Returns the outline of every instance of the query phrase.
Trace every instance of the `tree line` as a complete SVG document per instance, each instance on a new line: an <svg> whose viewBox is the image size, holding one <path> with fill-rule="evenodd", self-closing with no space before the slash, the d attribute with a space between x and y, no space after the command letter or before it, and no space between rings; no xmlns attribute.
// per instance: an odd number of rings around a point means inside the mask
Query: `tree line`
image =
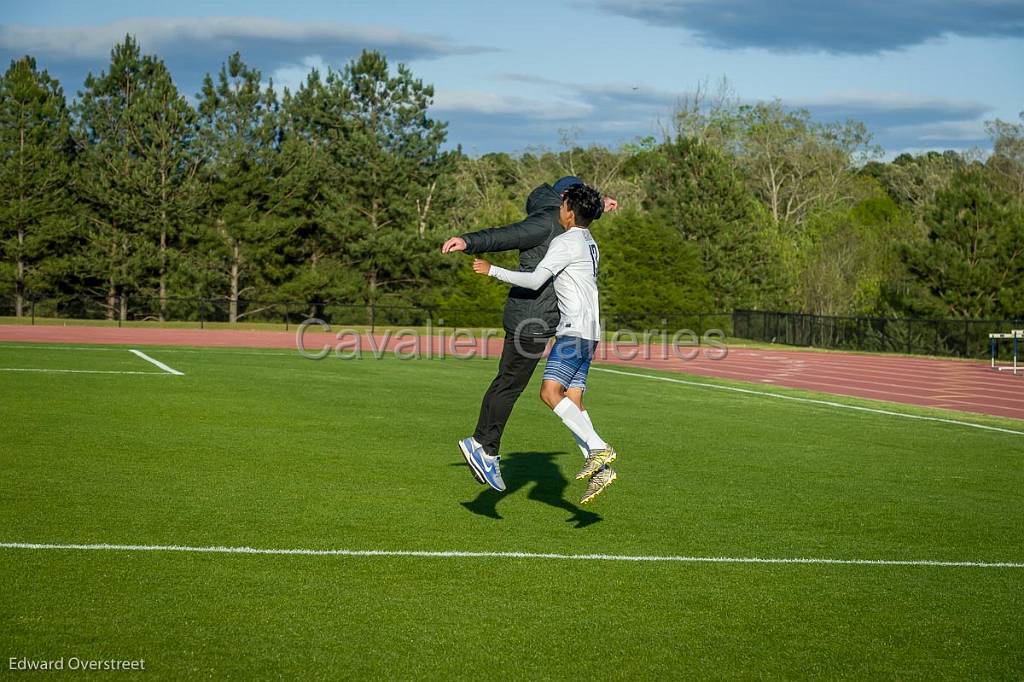
<svg viewBox="0 0 1024 682"><path fill-rule="evenodd" d="M473 275L464 256L440 256L438 246L449 235L520 220L529 189L567 174L578 175L619 201L622 209L594 226L603 253L602 294L605 312L651 321L668 313L750 308L823 314L973 318L1024 318L1024 122L989 121L994 150L987 157L952 152L905 155L884 163L863 123L822 124L777 102L747 104L704 87L679 103L669 131L616 148L578 145L568 136L562 149L473 157L446 147L446 124L430 116L433 90L403 65L392 68L383 54L367 51L339 70L313 71L295 91L279 91L234 53L191 100L178 90L165 64L129 36L113 48L107 69L88 77L70 104L61 85L29 56L12 61L0 84L0 313L22 316L30 299L96 299L108 318L128 318L131 297L153 301L147 309L159 320L196 314L175 302L190 298L221 299L230 321L260 316L259 301L296 300L313 312L324 302L470 309L500 309L506 290ZM514 253L497 260L513 265Z"/></svg>

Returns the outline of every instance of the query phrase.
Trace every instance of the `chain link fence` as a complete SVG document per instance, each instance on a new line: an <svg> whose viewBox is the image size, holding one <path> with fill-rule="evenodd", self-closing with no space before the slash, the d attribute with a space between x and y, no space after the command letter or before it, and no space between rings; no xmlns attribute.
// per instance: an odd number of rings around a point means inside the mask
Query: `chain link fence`
<svg viewBox="0 0 1024 682"><path fill-rule="evenodd" d="M824 316L808 314L736 309L731 312L612 313L605 315L606 331L628 330L642 336L690 330L699 338L711 330L719 330L724 336L770 343L846 350L976 358L988 357L990 350L989 333L1024 328L1024 320L967 320ZM165 297L134 295L107 298L72 296L27 299L23 307L23 319L30 324L52 320L94 321L119 326L161 321L202 328L209 324L228 324L233 320L240 325L267 325L289 330L313 316L335 326L365 327L371 330L384 327L502 328L503 309L355 303L350 301L303 301L240 299L234 302L226 298ZM0 316L14 317L14 303L5 297L0 306ZM998 357L1005 358L1012 352L1007 343L998 347Z"/></svg>
<svg viewBox="0 0 1024 682"><path fill-rule="evenodd" d="M734 310L733 315L734 337L765 342L834 349L973 358L988 357L990 352L989 334L1024 328L1024 320L911 319L872 317L839 317L792 313L745 310ZM999 347L999 357L1008 357L1012 350L1007 347Z"/></svg>
<svg viewBox="0 0 1024 682"><path fill-rule="evenodd" d="M438 306L353 303L349 301L324 301L312 302L257 299L240 299L234 302L225 298L166 297L131 295L106 298L83 296L70 296L27 299L23 308L23 319L30 324L43 323L49 320L93 321L114 326L134 325L152 322L179 323L186 326L204 327L211 323L224 324L234 322L240 325L259 324L277 326L287 330L310 318L319 318L333 326L378 327L420 327L503 328L503 308L455 308ZM653 337L663 334L670 338L677 330L688 330L700 337L710 330L719 330L727 336L732 334L734 316L732 312L673 312L660 313L611 313L604 316L606 331L628 330L642 337L646 333ZM0 316L14 317L15 312L13 302L4 299L0 306Z"/></svg>
<svg viewBox="0 0 1024 682"><path fill-rule="evenodd" d="M125 326L151 322L180 323L184 326L204 327L210 324L269 325L288 330L314 316L334 326L368 327L445 325L451 327L501 327L503 310L357 303L346 301L300 301L241 299L234 302L225 298L167 297L133 295L108 298L81 296L28 299L23 306L23 319L30 324L43 323L48 320L94 321L115 326ZM14 305L5 300L0 307L0 316L14 317Z"/></svg>

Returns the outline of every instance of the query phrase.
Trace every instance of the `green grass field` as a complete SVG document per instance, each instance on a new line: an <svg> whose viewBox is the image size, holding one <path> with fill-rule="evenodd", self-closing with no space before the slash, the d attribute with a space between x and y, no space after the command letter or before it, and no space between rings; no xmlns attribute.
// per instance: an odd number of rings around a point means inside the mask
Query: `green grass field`
<svg viewBox="0 0 1024 682"><path fill-rule="evenodd" d="M502 465L509 492L499 495L476 484L454 445L474 424L480 398L494 371L495 360L305 360L290 352L211 349L142 349L185 375L172 376L124 349L87 350L0 345L0 369L58 369L76 372L0 372L0 467L3 473L0 542L367 550L501 552L651 556L1024 562L1024 436L782 400L594 371L588 403L597 427L618 448L620 480L586 509L576 505L584 484L571 480L582 459L565 429L528 388L504 436ZM146 677L545 678L1020 678L1024 675L1024 568L869 564L771 564L492 557L254 555L155 551L8 549L0 548L2 670L11 658L144 659ZM1024 431L1020 423L885 405L887 409L957 418Z"/></svg>

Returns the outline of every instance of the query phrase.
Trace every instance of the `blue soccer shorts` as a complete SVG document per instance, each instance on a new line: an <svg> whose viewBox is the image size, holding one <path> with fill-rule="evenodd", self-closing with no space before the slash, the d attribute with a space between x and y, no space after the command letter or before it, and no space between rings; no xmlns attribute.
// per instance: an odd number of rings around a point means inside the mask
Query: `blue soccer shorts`
<svg viewBox="0 0 1024 682"><path fill-rule="evenodd" d="M543 375L544 380L558 381L564 388L576 388L585 390L589 369L597 347L598 342L577 337L569 336L561 336L556 338L549 354Z"/></svg>

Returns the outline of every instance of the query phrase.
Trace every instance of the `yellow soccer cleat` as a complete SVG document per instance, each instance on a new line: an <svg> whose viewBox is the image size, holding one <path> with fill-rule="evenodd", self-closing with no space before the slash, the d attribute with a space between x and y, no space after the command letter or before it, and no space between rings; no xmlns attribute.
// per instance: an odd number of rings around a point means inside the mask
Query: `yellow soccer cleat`
<svg viewBox="0 0 1024 682"><path fill-rule="evenodd" d="M602 450L595 450L590 453L583 468L576 474L575 479L580 480L591 477L602 467L610 463L616 459L617 455L616 451L610 446Z"/></svg>
<svg viewBox="0 0 1024 682"><path fill-rule="evenodd" d="M580 500L580 505L585 505L592 500L612 483L617 479L617 472L609 466L605 466L591 477L586 490Z"/></svg>

